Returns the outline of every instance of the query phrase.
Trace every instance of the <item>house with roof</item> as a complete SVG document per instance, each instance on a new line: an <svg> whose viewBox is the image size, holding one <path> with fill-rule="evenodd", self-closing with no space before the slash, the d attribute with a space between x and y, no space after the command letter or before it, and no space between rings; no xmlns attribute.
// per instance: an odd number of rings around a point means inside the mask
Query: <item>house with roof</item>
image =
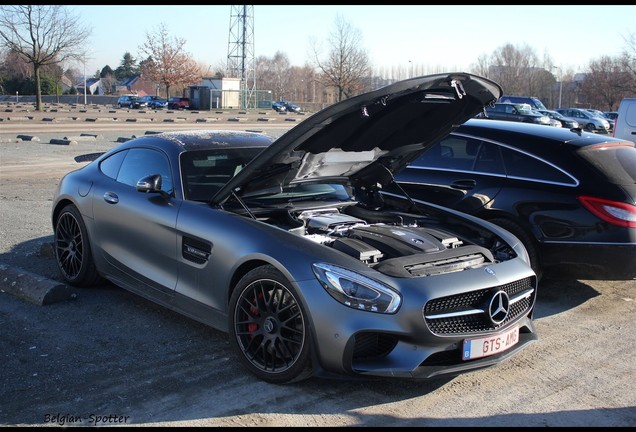
<svg viewBox="0 0 636 432"><path fill-rule="evenodd" d="M83 79L78 83L76 85L77 90L79 94L84 94L84 86L86 82L87 94L98 95L102 95L104 94L100 78L87 78L85 82Z"/></svg>
<svg viewBox="0 0 636 432"><path fill-rule="evenodd" d="M158 95L161 89L159 85L141 75L136 76L122 81L116 84L115 93L121 94L122 93L131 93L139 95L137 96L154 95Z"/></svg>

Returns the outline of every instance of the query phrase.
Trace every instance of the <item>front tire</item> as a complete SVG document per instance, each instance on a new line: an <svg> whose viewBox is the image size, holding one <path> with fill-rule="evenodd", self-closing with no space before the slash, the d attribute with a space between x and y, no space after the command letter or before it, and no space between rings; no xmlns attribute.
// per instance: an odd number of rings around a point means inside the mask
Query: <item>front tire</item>
<svg viewBox="0 0 636 432"><path fill-rule="evenodd" d="M300 381L309 378L312 374L310 355L310 340L307 317L290 284L283 275L272 266L267 265L251 270L239 281L231 296L228 315L230 344L237 354L242 364L252 373L260 379L272 383L280 384Z"/></svg>
<svg viewBox="0 0 636 432"><path fill-rule="evenodd" d="M87 231L79 210L75 206L71 204L63 208L59 215L55 224L54 239L55 257L62 277L71 285L81 287L88 287L96 285L103 280L97 271L93 257Z"/></svg>

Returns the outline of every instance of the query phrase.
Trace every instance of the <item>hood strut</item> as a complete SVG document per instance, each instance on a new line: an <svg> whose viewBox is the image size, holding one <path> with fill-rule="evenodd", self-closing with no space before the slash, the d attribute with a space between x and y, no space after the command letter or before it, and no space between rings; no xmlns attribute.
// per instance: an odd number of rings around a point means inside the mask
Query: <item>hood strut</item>
<svg viewBox="0 0 636 432"><path fill-rule="evenodd" d="M239 203L246 211L252 219L256 220L257 219L255 215L253 214L249 208L241 198L233 191L232 190L231 194Z"/></svg>
<svg viewBox="0 0 636 432"><path fill-rule="evenodd" d="M385 165L381 164L382 168L386 170L389 175L391 179L391 183L393 183L408 200L411 205L408 210L409 212L414 209L418 213L424 216L426 216L421 210L417 204L395 179L392 172Z"/></svg>

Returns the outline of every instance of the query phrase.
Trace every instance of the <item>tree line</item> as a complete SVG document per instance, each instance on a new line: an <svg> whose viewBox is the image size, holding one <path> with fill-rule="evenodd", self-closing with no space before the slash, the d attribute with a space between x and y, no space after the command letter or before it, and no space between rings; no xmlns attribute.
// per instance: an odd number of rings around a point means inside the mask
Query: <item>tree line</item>
<svg viewBox="0 0 636 432"><path fill-rule="evenodd" d="M302 66L291 65L287 55L280 51L271 57L261 56L255 59L253 75L256 89L271 90L272 100L288 100L303 106L318 108L414 75L447 72L442 66L411 63L409 67L374 68L365 49L361 32L339 15L326 41L313 41L310 59ZM0 9L0 94L36 94L36 110L41 110L41 96L61 94L63 77L69 77L74 85L86 75L75 66L86 57L86 44L91 35L90 29L82 26L78 18L61 5L2 5ZM636 97L636 33L626 36L624 51L618 57L602 56L590 62L584 73L562 69L547 55L540 59L531 47L505 44L490 54L482 54L469 71L489 78L499 83L507 94L539 97L549 108L583 106L613 112L624 97ZM106 92L115 92L115 84L140 75L160 86L163 97L182 95L190 85L198 85L203 77L223 78L227 75L226 65L220 62L214 67L196 61L185 49L186 40L171 35L166 25L162 22L155 30L149 31L138 53L139 60L128 51L124 52L120 64L113 70L108 64L88 76L101 79ZM73 85L68 92L74 94L78 89Z"/></svg>

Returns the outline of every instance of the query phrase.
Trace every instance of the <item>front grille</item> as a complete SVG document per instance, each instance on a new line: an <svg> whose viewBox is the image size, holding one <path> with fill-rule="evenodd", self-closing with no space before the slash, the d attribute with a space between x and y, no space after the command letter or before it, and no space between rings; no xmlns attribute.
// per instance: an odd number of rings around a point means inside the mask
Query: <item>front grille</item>
<svg viewBox="0 0 636 432"><path fill-rule="evenodd" d="M425 321L432 333L439 335L453 335L470 334L496 330L515 320L519 317L528 313L534 303L536 295L536 277L530 277L513 282L477 291L470 292L439 298L427 302L423 309ZM503 322L494 324L490 318L488 310L488 305L494 294L500 291L506 292L510 300L509 312Z"/></svg>

